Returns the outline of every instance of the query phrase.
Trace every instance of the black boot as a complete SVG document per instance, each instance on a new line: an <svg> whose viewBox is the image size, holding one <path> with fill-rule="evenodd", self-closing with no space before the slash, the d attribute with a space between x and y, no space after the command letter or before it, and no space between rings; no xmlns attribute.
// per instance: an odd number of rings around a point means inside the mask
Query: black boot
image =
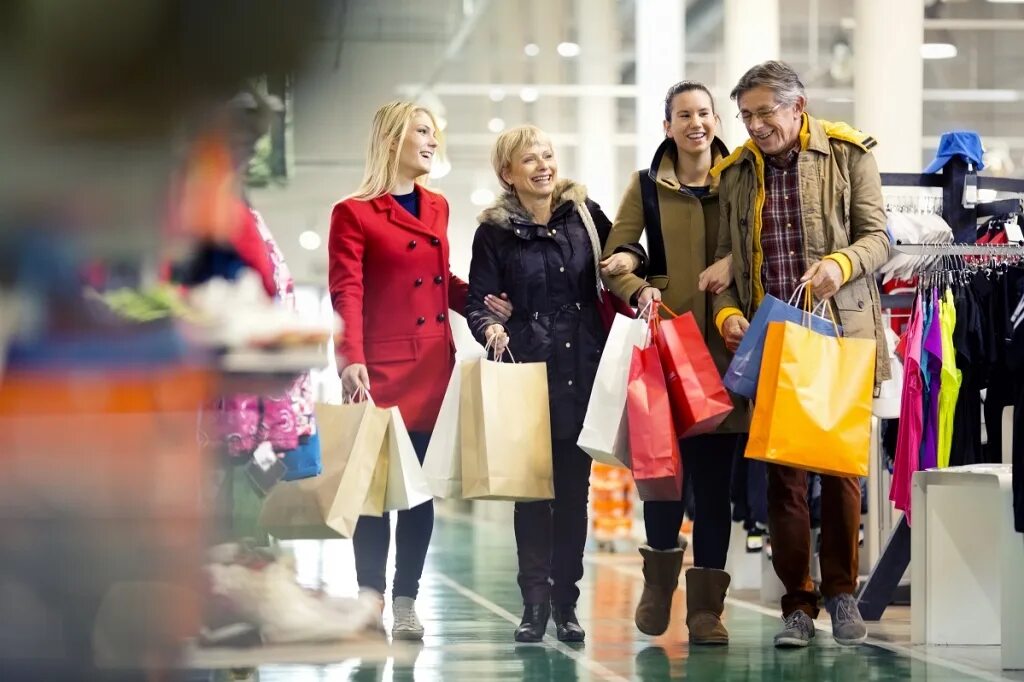
<svg viewBox="0 0 1024 682"><path fill-rule="evenodd" d="M541 641L545 634L547 624L551 614L551 607L547 604L526 604L521 623L514 633L515 642L528 643L536 643Z"/></svg>
<svg viewBox="0 0 1024 682"><path fill-rule="evenodd" d="M575 605L553 605L552 609L552 613L556 626L556 632L558 640L564 642L583 642L585 637L585 632L580 625L575 613Z"/></svg>

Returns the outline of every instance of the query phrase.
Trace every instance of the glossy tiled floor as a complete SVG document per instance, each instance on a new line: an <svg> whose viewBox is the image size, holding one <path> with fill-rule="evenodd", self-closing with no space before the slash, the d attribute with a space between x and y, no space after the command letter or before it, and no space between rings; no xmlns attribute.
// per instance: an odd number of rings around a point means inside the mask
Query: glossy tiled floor
<svg viewBox="0 0 1024 682"><path fill-rule="evenodd" d="M511 635L521 613L512 530L507 524L439 518L417 608L428 633L422 645L352 646L319 652L315 660L339 662L313 665L264 665L257 670L260 682L471 680L477 682L493 680L617 681L630 680L828 680L858 682L865 680L914 680L1023 679L984 671L967 665L944 664L898 646L845 649L836 646L827 632L819 632L814 646L804 651L775 651L770 640L780 621L768 609L732 599L726 613L732 641L728 648L689 648L685 643L683 594L677 593L672 627L662 638L647 638L636 631L631 618L641 585L639 561L632 555L589 556L579 615L588 632L586 645L571 647L556 641L550 628L548 640L539 645L514 645ZM327 543L294 543L302 581L339 593L350 593L354 584L350 544L339 541Z"/></svg>

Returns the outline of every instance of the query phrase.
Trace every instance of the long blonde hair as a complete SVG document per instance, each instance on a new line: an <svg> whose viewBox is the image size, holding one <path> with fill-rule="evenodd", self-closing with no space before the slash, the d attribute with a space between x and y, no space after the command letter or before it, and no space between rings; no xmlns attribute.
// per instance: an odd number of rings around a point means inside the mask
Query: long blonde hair
<svg viewBox="0 0 1024 682"><path fill-rule="evenodd" d="M404 142L409 123L418 111L427 114L431 119L439 145L436 160L441 158L441 133L435 115L427 107L404 101L394 101L379 108L375 114L368 143L364 175L358 189L347 198L370 200L387 194L397 181L399 166L399 158ZM416 178L416 183L423 184L427 178L426 174Z"/></svg>

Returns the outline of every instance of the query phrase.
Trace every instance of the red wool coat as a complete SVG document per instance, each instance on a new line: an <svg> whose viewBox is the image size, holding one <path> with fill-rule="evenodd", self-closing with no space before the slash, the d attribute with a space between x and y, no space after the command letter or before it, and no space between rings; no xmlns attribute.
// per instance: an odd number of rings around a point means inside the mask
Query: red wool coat
<svg viewBox="0 0 1024 682"><path fill-rule="evenodd" d="M333 208L329 241L329 287L334 308L344 322L343 337L338 349L339 368L352 363L367 364L372 397L378 406L398 406L410 431L432 432L454 363L455 346L449 321L450 309L462 314L466 305L467 284L450 272L447 233L449 210L446 199L417 185L420 218L416 219L388 194L369 201L348 198Z"/></svg>

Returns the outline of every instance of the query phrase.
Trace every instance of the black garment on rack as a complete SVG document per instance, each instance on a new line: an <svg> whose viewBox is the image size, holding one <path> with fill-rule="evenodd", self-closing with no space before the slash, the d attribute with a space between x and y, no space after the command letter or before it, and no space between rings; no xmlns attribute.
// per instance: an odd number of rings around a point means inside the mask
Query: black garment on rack
<svg viewBox="0 0 1024 682"><path fill-rule="evenodd" d="M1024 534L1024 323L1014 329L1009 319L1018 304L1024 297L1024 268L1010 268L1005 275L1005 289L1008 306L1006 313L1006 357L1016 383L1016 393L1014 403L1012 455L1015 530Z"/></svg>
<svg viewBox="0 0 1024 682"><path fill-rule="evenodd" d="M984 461L995 463L1002 462L1003 442L1002 421L1004 408L1014 405L1019 383L1013 366L1020 363L1009 353L1009 341L1012 330L1009 319L1018 298L1011 292L1019 287L1023 271L1018 268L1010 268L1004 273L995 275L991 281L991 294L988 299L988 331L992 352L992 360L984 409L988 439Z"/></svg>
<svg viewBox="0 0 1024 682"><path fill-rule="evenodd" d="M957 317L954 332L954 345L957 351L956 363L962 374L962 382L955 409L952 445L949 466L960 466L974 464L984 461L981 426L982 403L980 393L987 383L988 371L982 315L973 287L969 283L956 289L955 304Z"/></svg>

